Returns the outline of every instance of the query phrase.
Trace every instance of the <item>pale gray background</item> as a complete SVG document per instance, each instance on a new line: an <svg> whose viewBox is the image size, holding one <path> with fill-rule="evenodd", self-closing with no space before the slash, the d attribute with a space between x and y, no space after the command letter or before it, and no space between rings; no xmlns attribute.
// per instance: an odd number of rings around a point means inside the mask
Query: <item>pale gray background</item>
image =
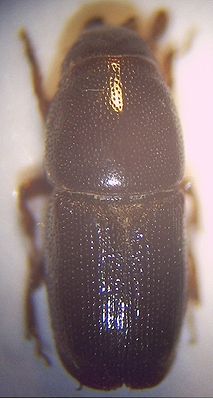
<svg viewBox="0 0 213 399"><path fill-rule="evenodd" d="M26 276L26 257L23 241L17 225L16 212L16 201L17 177L20 172L42 159L41 123L35 99L32 93L29 69L23 54L22 46L17 37L17 30L24 25L31 34L44 74L47 73L58 37L67 19L85 1L59 0L30 0L8 1L0 1L0 55L1 59L0 74L0 163L1 167L0 226L0 390L0 396L100 396L104 397L119 396L161 397L166 396L213 396L213 300L212 277L213 272L212 229L213 217L212 213L213 193L212 185L213 111L212 104L213 82L212 78L213 64L213 0L163 0L135 1L139 8L148 12L162 5L168 6L172 12L174 20L169 32L172 40L181 44L187 32L194 27L198 30L192 49L176 63L176 99L182 122L190 171L194 178L202 207L202 227L199 235L196 239L196 251L200 266L199 271L202 293L202 306L196 313L196 324L198 335L197 345L192 346L188 344L189 333L185 326L176 361L171 372L160 386L146 391L133 391L123 388L113 392L103 393L86 388L76 392L78 385L64 370L57 358L51 336L51 331L49 327L45 291L41 290L38 296L39 317L48 352L53 362L53 368L46 368L40 360L34 357L33 344L23 340L23 289Z"/></svg>

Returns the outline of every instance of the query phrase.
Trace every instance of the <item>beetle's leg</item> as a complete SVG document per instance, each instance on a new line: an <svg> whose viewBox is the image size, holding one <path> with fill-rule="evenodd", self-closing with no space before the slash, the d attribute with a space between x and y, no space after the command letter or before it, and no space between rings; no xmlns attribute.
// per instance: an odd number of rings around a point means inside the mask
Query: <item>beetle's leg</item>
<svg viewBox="0 0 213 399"><path fill-rule="evenodd" d="M160 55L160 62L161 70L163 74L165 80L168 86L171 88L173 87L173 82L174 84L173 77L173 63L174 59L177 54L177 50L173 47L172 46L168 48Z"/></svg>
<svg viewBox="0 0 213 399"><path fill-rule="evenodd" d="M173 46L175 45L170 45L158 54L158 58L164 78L170 88L174 87L173 86L173 63L175 58L179 56L183 55L191 48L195 34L195 30L191 30L186 37L186 40L178 47Z"/></svg>
<svg viewBox="0 0 213 399"><path fill-rule="evenodd" d="M199 220L199 206L197 197L195 192L191 184L185 178L181 185L183 190L187 197L190 203L190 212L187 219L187 225L188 247L188 268L189 272L188 281L188 290L189 308L187 314L190 330L190 341L193 343L197 341L196 328L194 318L194 306L199 305L200 303L200 298L199 281L197 273L197 265L195 256L193 250L193 235L199 228L200 221Z"/></svg>
<svg viewBox="0 0 213 399"><path fill-rule="evenodd" d="M195 257L193 252L192 243L192 237L194 233L199 229L199 206L197 197L192 185L186 182L185 187L185 191L190 202L190 214L187 221L188 227L187 225L189 240L188 250L189 270L189 299L195 304L199 304L200 302L199 286L198 282L197 269Z"/></svg>
<svg viewBox="0 0 213 399"><path fill-rule="evenodd" d="M197 330L196 326L195 321L194 307L200 304L200 294L198 277L197 272L197 266L194 254L193 253L191 245L189 245L188 254L189 275L188 280L188 297L189 301L188 306L187 316L190 332L190 342L193 343L197 342Z"/></svg>
<svg viewBox="0 0 213 399"><path fill-rule="evenodd" d="M158 43L160 38L165 32L168 26L169 20L169 15L167 11L163 9L159 9L158 11L153 14L148 22L146 30L146 39L159 62L164 78L169 86L172 87L173 79L172 75L172 71L173 61L176 54L176 50L174 47L170 46L164 50L160 48Z"/></svg>
<svg viewBox="0 0 213 399"><path fill-rule="evenodd" d="M169 16L168 12L164 9L160 9L155 12L155 13L151 15L150 19L148 21L146 28L146 33L145 31L146 38L149 43L151 47L155 47L157 42L167 29L169 20Z"/></svg>
<svg viewBox="0 0 213 399"><path fill-rule="evenodd" d="M33 214L29 207L31 200L41 195L45 196L49 195L52 189L44 174L40 174L31 180L25 182L20 186L19 191L18 202L21 219L21 226L29 242L29 254L28 261L29 265L27 282L25 294L25 324L26 338L29 339L34 338L36 347L35 348L37 354L43 357L46 363L49 364L49 361L42 349L42 341L37 327L35 309L34 294L44 280L44 266L42 250L37 243L37 236L36 232L37 224Z"/></svg>
<svg viewBox="0 0 213 399"><path fill-rule="evenodd" d="M191 48L196 31L193 29L187 33L185 41L179 46L175 46L170 44L163 49L159 45L159 40L166 30L168 26L169 20L169 15L165 9L161 9L154 13L148 22L146 29L145 34L146 39L159 62L165 81L171 89L173 85L173 62L176 57L185 53Z"/></svg>
<svg viewBox="0 0 213 399"><path fill-rule="evenodd" d="M39 64L34 51L29 37L27 33L23 28L19 33L20 37L23 42L26 56L28 60L30 66L33 84L34 91L38 100L38 103L39 107L43 120L45 120L48 111L49 103L44 90L42 80L42 75L39 66Z"/></svg>

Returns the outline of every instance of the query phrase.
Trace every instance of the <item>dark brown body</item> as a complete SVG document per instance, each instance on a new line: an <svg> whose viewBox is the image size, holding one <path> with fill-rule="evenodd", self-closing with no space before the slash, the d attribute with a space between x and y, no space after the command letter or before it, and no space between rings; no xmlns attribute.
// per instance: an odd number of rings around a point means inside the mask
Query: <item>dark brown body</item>
<svg viewBox="0 0 213 399"><path fill-rule="evenodd" d="M46 236L46 278L52 323L57 347L62 361L68 371L84 385L100 389L109 390L125 384L133 388L145 388L159 383L167 372L173 358L185 308L184 198L179 186L183 176L183 145L178 121L169 92L161 77L156 64L145 44L136 34L125 28L107 28L103 27L86 31L65 59L59 90L51 105L47 121L46 166L48 177L54 188L49 207Z"/></svg>

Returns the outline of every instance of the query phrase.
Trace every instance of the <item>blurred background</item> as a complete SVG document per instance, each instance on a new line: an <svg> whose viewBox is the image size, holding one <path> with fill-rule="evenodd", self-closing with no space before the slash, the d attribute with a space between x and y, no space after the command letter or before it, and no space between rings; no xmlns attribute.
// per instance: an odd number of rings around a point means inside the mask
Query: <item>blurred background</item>
<svg viewBox="0 0 213 399"><path fill-rule="evenodd" d="M197 344L189 345L189 334L187 322L184 327L176 360L172 369L160 386L144 391L132 391L124 387L116 391L105 393L87 388L77 391L78 383L68 375L61 365L55 352L49 320L45 289L41 289L37 295L38 309L38 317L48 354L54 366L46 368L40 359L34 356L33 342L25 342L23 324L23 292L26 279L26 249L17 222L17 189L20 173L36 164L41 164L43 151L42 125L35 97L32 91L29 67L23 54L23 47L17 34L20 27L26 27L32 39L44 77L47 76L56 48L57 41L69 17L74 14L86 0L63 0L0 0L0 53L1 57L0 76L0 167L1 173L0 206L0 388L0 396L77 397L110 397L114 396L145 397L188 397L211 397L213 390L213 260L212 242L213 232L213 197L212 178L213 162L212 158L213 140L212 104L213 86L212 72L213 68L213 0L140 0L132 2L146 15L150 15L157 7L167 7L171 14L171 22L164 40L179 46L183 43L188 32L194 29L196 33L191 49L176 61L174 70L175 84L175 99L183 128L187 163L187 175L191 177L196 189L200 204L201 227L195 238L195 251L199 267L198 271L200 283L201 305L195 312L195 322L197 334Z"/></svg>

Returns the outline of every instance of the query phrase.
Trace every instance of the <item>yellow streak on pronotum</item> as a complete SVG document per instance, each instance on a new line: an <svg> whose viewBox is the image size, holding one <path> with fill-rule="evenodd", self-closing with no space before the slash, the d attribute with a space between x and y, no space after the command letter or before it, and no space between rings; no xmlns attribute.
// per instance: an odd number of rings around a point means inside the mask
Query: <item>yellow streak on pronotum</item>
<svg viewBox="0 0 213 399"><path fill-rule="evenodd" d="M118 113L123 111L123 86L121 80L120 67L120 63L118 62L111 62L109 66L111 71L110 82L110 101L109 99L110 104L114 111Z"/></svg>

